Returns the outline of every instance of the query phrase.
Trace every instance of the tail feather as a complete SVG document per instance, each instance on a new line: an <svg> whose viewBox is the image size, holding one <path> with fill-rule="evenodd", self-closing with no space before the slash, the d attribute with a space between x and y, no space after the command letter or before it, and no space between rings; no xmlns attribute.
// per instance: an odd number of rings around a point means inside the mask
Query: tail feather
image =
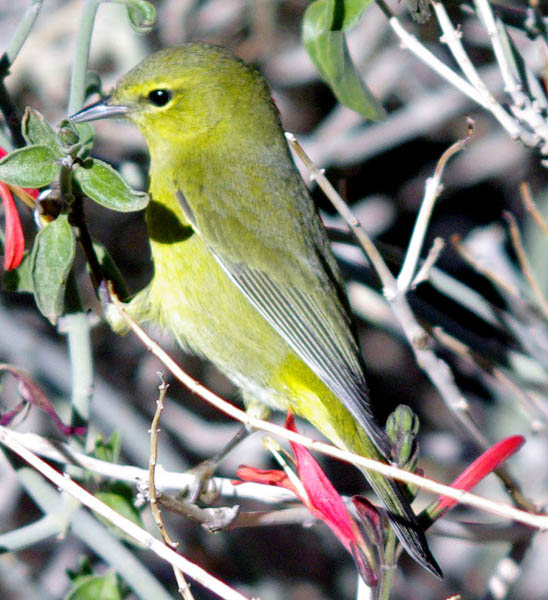
<svg viewBox="0 0 548 600"><path fill-rule="evenodd" d="M441 570L430 550L423 530L400 485L396 482L364 469L363 472L366 478L387 509L391 524L402 545L411 556L431 573L439 578L444 577Z"/></svg>

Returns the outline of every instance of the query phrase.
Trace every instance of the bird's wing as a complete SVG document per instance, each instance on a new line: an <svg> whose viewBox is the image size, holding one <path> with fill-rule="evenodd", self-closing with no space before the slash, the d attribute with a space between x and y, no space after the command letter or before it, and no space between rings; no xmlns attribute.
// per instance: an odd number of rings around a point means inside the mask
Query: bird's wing
<svg viewBox="0 0 548 600"><path fill-rule="evenodd" d="M242 206L241 200L233 196L241 191L227 186L219 197L198 198L178 188L177 197L187 220L204 241L226 273L264 318L341 401L361 425L383 455L390 455L387 437L377 424L371 411L358 344L353 332L344 289L323 228L306 189L296 174L291 173L287 182L280 182L278 190L270 190L268 202L251 201Z"/></svg>

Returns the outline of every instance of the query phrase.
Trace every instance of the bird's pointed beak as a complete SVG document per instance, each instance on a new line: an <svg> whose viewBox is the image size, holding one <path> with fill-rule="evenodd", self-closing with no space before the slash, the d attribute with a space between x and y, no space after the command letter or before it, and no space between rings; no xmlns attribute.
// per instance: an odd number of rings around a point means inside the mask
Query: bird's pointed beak
<svg viewBox="0 0 548 600"><path fill-rule="evenodd" d="M123 117L127 115L130 110L127 106L111 104L111 96L106 96L97 102L90 104L68 118L68 120L74 123L80 123L109 118Z"/></svg>

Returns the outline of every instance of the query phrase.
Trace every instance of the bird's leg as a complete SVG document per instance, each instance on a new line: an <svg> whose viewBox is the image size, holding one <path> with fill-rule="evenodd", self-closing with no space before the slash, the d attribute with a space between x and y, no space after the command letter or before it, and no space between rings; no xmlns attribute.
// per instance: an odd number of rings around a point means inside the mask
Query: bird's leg
<svg viewBox="0 0 548 600"><path fill-rule="evenodd" d="M195 503L207 490L207 485L222 462L231 451L252 432L246 425L242 425L238 431L220 451L210 458L203 461L191 469L186 472L192 474L195 479L188 491L188 502Z"/></svg>
<svg viewBox="0 0 548 600"><path fill-rule="evenodd" d="M233 438L217 453L212 457L207 459L188 471L195 476L195 480L188 492L188 500L194 504L206 490L209 481L225 458L239 443L248 437L253 432L253 428L243 424ZM259 402L254 398L243 392L244 399L247 413L256 418L263 419L267 419L270 413L270 409L264 404Z"/></svg>

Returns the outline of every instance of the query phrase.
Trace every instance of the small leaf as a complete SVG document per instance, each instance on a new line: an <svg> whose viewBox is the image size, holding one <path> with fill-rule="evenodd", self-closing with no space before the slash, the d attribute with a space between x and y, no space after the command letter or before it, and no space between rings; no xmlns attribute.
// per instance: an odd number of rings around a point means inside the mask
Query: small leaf
<svg viewBox="0 0 548 600"><path fill-rule="evenodd" d="M119 431L115 431L108 440L104 441L101 435L98 435L95 441L93 455L94 457L107 462L118 463L121 451L121 435Z"/></svg>
<svg viewBox="0 0 548 600"><path fill-rule="evenodd" d="M65 596L65 600L122 600L123 596L120 589L119 580L116 574L111 571L102 576L94 575L79 577L77 582L69 593Z"/></svg>
<svg viewBox="0 0 548 600"><path fill-rule="evenodd" d="M2 289L9 292L26 293L33 293L33 286L30 268L31 261L30 258L30 253L25 253L22 261L19 266L15 269L4 273L2 281Z"/></svg>
<svg viewBox="0 0 548 600"><path fill-rule="evenodd" d="M335 30L339 29L345 31L356 25L366 8L370 5L372 0L335 0L334 17L331 28Z"/></svg>
<svg viewBox="0 0 548 600"><path fill-rule="evenodd" d="M111 508L140 527L144 527L139 512L134 505L134 498L133 489L127 484L123 482L114 482L106 488L95 493L96 498L106 504ZM97 517L118 537L134 545L139 545L136 541L109 521L99 516Z"/></svg>
<svg viewBox="0 0 548 600"><path fill-rule="evenodd" d="M94 138L95 134L92 125L89 123L78 123L72 125L78 132L80 139L80 148L77 155L81 158L84 158L88 156L94 142Z"/></svg>
<svg viewBox="0 0 548 600"><path fill-rule="evenodd" d="M54 324L59 316L63 313L64 305L64 294L68 275L75 255L75 242L74 235L68 221L67 215L62 214L54 221L45 226L36 237L31 256L31 274L35 299L38 307L42 314Z"/></svg>
<svg viewBox="0 0 548 600"><path fill-rule="evenodd" d="M156 20L156 9L151 3L145 0L125 0L126 5L130 22L134 30L140 33L147 33L153 26Z"/></svg>
<svg viewBox="0 0 548 600"><path fill-rule="evenodd" d="M309 6L305 13L302 31L303 42L311 59L322 77L330 87L339 101L370 120L378 120L384 116L384 110L364 83L351 59L344 34L340 27L346 27L356 21L358 12L356 8L348 13L348 18L345 14L338 23L335 0L318 0Z"/></svg>
<svg viewBox="0 0 548 600"><path fill-rule="evenodd" d="M138 511L134 507L131 487L127 486L130 495L129 497L125 494L120 492L120 490L104 491L97 492L95 496L114 510L134 523L142 527L143 525Z"/></svg>
<svg viewBox="0 0 548 600"><path fill-rule="evenodd" d="M94 131L92 126L88 123L74 123L66 119L60 122L59 131L59 140L64 154L68 154L73 157L77 156L83 159L87 157L93 145L94 137Z"/></svg>
<svg viewBox="0 0 548 600"><path fill-rule="evenodd" d="M144 209L148 203L149 198L146 193L133 190L111 166L97 159L89 160L86 165L78 165L74 170L74 177L82 192L97 203L107 208L120 212L132 212Z"/></svg>
<svg viewBox="0 0 548 600"><path fill-rule="evenodd" d="M57 158L61 158L63 154L60 144L55 131L46 120L41 113L27 106L22 121L22 130L23 136L28 145L44 145L49 147L53 152Z"/></svg>
<svg viewBox="0 0 548 600"><path fill-rule="evenodd" d="M0 180L12 185L31 188L38 188L43 187L51 183L58 175L60 168L55 152L48 146L44 145L34 145L17 149L0 160Z"/></svg>

